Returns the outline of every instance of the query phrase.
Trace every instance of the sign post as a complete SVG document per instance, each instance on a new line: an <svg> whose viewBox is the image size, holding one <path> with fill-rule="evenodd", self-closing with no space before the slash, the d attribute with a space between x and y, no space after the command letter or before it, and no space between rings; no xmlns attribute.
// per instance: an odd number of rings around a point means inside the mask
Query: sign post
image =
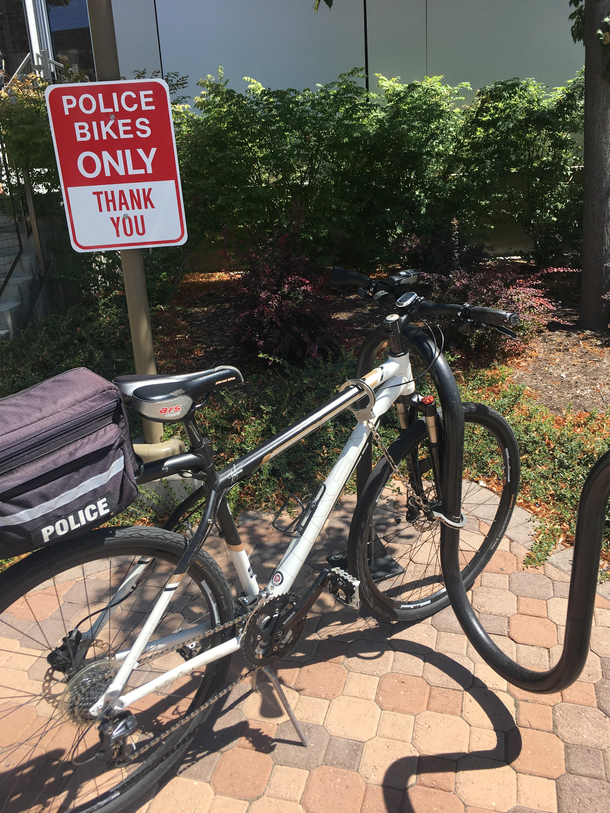
<svg viewBox="0 0 610 813"><path fill-rule="evenodd" d="M187 236L168 88L163 79L146 80L53 85L47 88L46 97L72 247L79 252L120 250L122 260L136 371L140 374L156 373L141 248L184 244ZM160 440L162 425L144 422L145 440L151 444Z"/></svg>

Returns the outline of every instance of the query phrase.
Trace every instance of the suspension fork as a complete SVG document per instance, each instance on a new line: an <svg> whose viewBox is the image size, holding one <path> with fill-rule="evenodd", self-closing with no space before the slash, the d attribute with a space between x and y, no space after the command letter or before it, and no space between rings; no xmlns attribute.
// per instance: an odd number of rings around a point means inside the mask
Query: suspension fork
<svg viewBox="0 0 610 813"><path fill-rule="evenodd" d="M444 515L459 518L461 501L461 471L462 465L461 446L463 442L463 416L458 389L448 364L438 349L432 337L413 325L404 323L402 318L399 323L404 346L423 361L432 379L438 393L444 420L449 422L444 428L444 437L452 437L451 452L446 464L452 473L449 477L451 487L444 494L443 499L448 501L443 511ZM391 327L380 325L366 336L359 352L356 368L356 377L360 378L375 365L375 357L390 338ZM357 493L359 498L372 471L372 441L368 441L356 469L357 479ZM401 429L408 428L417 418L419 409L409 396L401 396L397 401L397 405ZM439 471L443 472L444 454L439 454ZM438 483L447 481L445 477L436 477Z"/></svg>
<svg viewBox="0 0 610 813"><path fill-rule="evenodd" d="M434 483L438 501L442 503L443 495L441 472L441 446L439 418L434 397L430 395L420 399L420 405L426 425L428 439L427 444L430 456Z"/></svg>

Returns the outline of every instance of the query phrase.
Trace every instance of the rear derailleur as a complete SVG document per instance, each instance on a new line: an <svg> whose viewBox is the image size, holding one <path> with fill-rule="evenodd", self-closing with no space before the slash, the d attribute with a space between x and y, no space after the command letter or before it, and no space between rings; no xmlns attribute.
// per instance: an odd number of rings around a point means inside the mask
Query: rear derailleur
<svg viewBox="0 0 610 813"><path fill-rule="evenodd" d="M131 757L135 750L135 744L127 741L134 733L138 727L137 719L130 711L124 710L109 717L104 718L99 726L100 748L95 754L96 758L105 761L118 767L129 762Z"/></svg>

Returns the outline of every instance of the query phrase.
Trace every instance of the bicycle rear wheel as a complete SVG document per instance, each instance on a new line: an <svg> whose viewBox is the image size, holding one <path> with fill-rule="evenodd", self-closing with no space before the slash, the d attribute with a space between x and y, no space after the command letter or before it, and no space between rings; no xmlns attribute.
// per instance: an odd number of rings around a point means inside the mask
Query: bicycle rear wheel
<svg viewBox="0 0 610 813"><path fill-rule="evenodd" d="M361 597L364 604L372 613L387 621L403 620L414 621L429 617L450 603L444 585L440 561L440 520L433 518L430 508L440 501L433 479L424 420L418 420L391 445L388 452L400 477L384 456L379 460L368 481L358 502L351 525L348 546L348 568L361 580ZM463 404L465 425L464 474L462 493L462 510L466 517L466 527L461 531L460 566L465 586L468 590L496 550L509 523L518 490L520 469L517 443L508 423L496 412L482 404Z"/></svg>
<svg viewBox="0 0 610 813"><path fill-rule="evenodd" d="M183 536L155 528L138 527L97 530L82 538L38 551L0 574L0 647L3 663L0 669L0 760L0 812L29 811L40 813L48 810L116 812L145 792L182 754L210 711L210 707L145 751L158 735L169 732L179 720L200 707L223 686L229 658L199 669L143 698L131 709L138 725L126 744L136 757L125 765L108 755L99 759L100 741L98 727L87 711L117 672L122 652L128 650L185 549ZM222 572L205 552L200 552L182 582L152 641L185 629L184 643L194 643L195 653L230 637L231 629L205 636L207 631L233 619L233 603ZM170 645L157 652L145 651L126 688L133 688L184 662L184 657ZM137 584L123 597L116 598L118 588L137 572ZM76 629L83 635L81 641L66 647L66 638ZM103 611L112 603L111 617Z"/></svg>

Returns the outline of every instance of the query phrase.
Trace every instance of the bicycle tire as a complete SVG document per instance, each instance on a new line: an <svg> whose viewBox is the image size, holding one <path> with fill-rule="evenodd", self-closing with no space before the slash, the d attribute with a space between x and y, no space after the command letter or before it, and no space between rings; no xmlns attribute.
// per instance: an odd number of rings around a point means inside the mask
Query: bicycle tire
<svg viewBox="0 0 610 813"><path fill-rule="evenodd" d="M162 732L170 729L182 716L196 710L223 687L231 657L224 658L146 696L131 709L139 725L131 738L137 758L123 767L92 756L101 746L97 727L88 721L86 710L116 669L116 652L127 649L141 627L141 623L184 551L184 537L158 528L104 528L80 538L37 551L0 574L0 644L4 656L0 674L3 690L0 785L0 811L61 809L75 813L116 813L141 795L179 759L210 712L211 706L138 758L136 751ZM202 621L214 627L233 619L233 601L222 572L206 552L200 550L177 590L170 608L151 640ZM95 632L95 640L87 645L83 662L75 666L74 653L68 653L64 673L50 668L46 658L80 622L79 632L89 629L134 563L147 566L133 591L117 604L109 622ZM127 688L131 688L185 661L177 651L165 651L160 658L145 659L133 673ZM198 648L222 642L232 634L230 628L199 640Z"/></svg>
<svg viewBox="0 0 610 813"><path fill-rule="evenodd" d="M404 491L387 459L382 457L372 472L359 500L351 523L348 544L348 568L360 581L361 600L368 610L385 621L417 621L431 616L450 604L445 590L440 562L440 520L425 515L412 496L404 503ZM465 423L465 445L462 508L467 523L461 535L461 570L465 588L469 589L498 547L509 523L518 490L520 470L518 447L510 425L495 411L481 404L465 403L463 407ZM389 447L388 452L397 467L419 492L425 506L430 506L438 500L433 481L425 479L431 468L424 420L417 420ZM483 483L494 487L494 492L482 487ZM371 550L375 551L372 563Z"/></svg>

